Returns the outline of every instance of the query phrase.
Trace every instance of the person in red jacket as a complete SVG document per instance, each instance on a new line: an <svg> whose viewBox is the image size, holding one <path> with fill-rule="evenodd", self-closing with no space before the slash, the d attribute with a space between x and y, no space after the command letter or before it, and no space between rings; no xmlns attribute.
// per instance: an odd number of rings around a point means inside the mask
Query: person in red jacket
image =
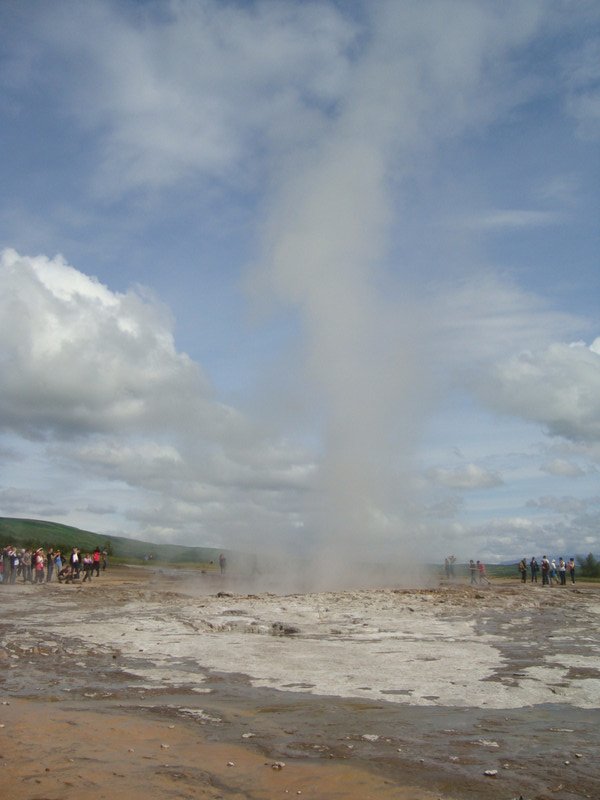
<svg viewBox="0 0 600 800"><path fill-rule="evenodd" d="M101 553L98 546L96 547L92 554L93 568L92 572L99 578L100 570Z"/></svg>

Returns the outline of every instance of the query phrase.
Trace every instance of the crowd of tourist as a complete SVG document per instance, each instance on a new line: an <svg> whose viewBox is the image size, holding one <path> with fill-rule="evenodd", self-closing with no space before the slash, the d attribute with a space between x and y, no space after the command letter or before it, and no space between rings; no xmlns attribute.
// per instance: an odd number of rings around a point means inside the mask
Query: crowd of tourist
<svg viewBox="0 0 600 800"><path fill-rule="evenodd" d="M549 559L545 554L539 563L534 556L529 562L524 558L518 563L518 569L523 583L527 583L529 575L532 583L537 583L540 579L542 585L566 585L568 580L574 584L576 568L575 560L572 556L567 562L563 557ZM471 559L467 565L467 570L471 584L491 583L487 577L485 565L480 561ZM455 575L456 557L452 555L445 558L444 565L444 574L447 579L453 579Z"/></svg>
<svg viewBox="0 0 600 800"><path fill-rule="evenodd" d="M91 581L94 575L99 577L101 571L107 569L107 552L97 547L91 552L84 553L74 546L69 554L64 554L58 549L40 547L36 549L30 548L17 548L13 544L2 548L0 562L0 584L14 584L18 581L25 583L48 583L55 580L61 583L72 583L81 579L82 582Z"/></svg>
<svg viewBox="0 0 600 800"><path fill-rule="evenodd" d="M537 583L540 575L542 585L552 585L559 584L563 586L567 584L567 576L574 585L576 565L573 556L567 562L562 557L549 559L545 554L539 563L535 557L532 557L528 564L525 557L519 563L518 567L521 577L522 582L526 583L528 579L528 573L532 583Z"/></svg>

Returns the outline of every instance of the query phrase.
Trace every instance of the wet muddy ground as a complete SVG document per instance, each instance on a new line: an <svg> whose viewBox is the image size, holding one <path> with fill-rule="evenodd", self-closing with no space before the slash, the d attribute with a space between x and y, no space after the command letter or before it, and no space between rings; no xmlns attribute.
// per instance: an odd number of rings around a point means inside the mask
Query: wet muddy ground
<svg viewBox="0 0 600 800"><path fill-rule="evenodd" d="M535 798L600 798L600 636L598 632L600 589L592 585L546 588L496 583L488 589L456 585L424 590L370 590L286 596L236 593L235 583L120 569L82 586L1 586L0 590L0 797L50 800L80 796L99 798L276 798L291 794L314 798L441 798L445 800Z"/></svg>

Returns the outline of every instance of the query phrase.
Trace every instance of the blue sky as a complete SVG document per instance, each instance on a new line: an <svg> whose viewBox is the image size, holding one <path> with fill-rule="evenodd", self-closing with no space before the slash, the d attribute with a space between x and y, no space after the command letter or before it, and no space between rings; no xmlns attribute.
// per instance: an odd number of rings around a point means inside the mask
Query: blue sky
<svg viewBox="0 0 600 800"><path fill-rule="evenodd" d="M600 10L594 2L159 2L58 2L6 2L0 7L0 179L0 515L50 519L102 532L190 544L405 558L407 553L440 559L448 553L494 561L516 556L600 552L600 379L599 264Z"/></svg>

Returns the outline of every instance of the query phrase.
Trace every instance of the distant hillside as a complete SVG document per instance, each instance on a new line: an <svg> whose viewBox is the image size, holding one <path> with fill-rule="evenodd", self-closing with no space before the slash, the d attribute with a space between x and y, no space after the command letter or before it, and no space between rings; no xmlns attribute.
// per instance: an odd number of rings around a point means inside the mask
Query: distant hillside
<svg viewBox="0 0 600 800"><path fill-rule="evenodd" d="M0 517L0 548L12 543L20 547L37 546L52 546L68 552L74 545L85 551L91 551L97 546L108 551L116 559L140 561L149 557L155 562L208 564L213 561L216 565L221 551L215 548L199 547L188 547L176 545L161 545L122 537L99 534L69 526L46 521L18 518Z"/></svg>

